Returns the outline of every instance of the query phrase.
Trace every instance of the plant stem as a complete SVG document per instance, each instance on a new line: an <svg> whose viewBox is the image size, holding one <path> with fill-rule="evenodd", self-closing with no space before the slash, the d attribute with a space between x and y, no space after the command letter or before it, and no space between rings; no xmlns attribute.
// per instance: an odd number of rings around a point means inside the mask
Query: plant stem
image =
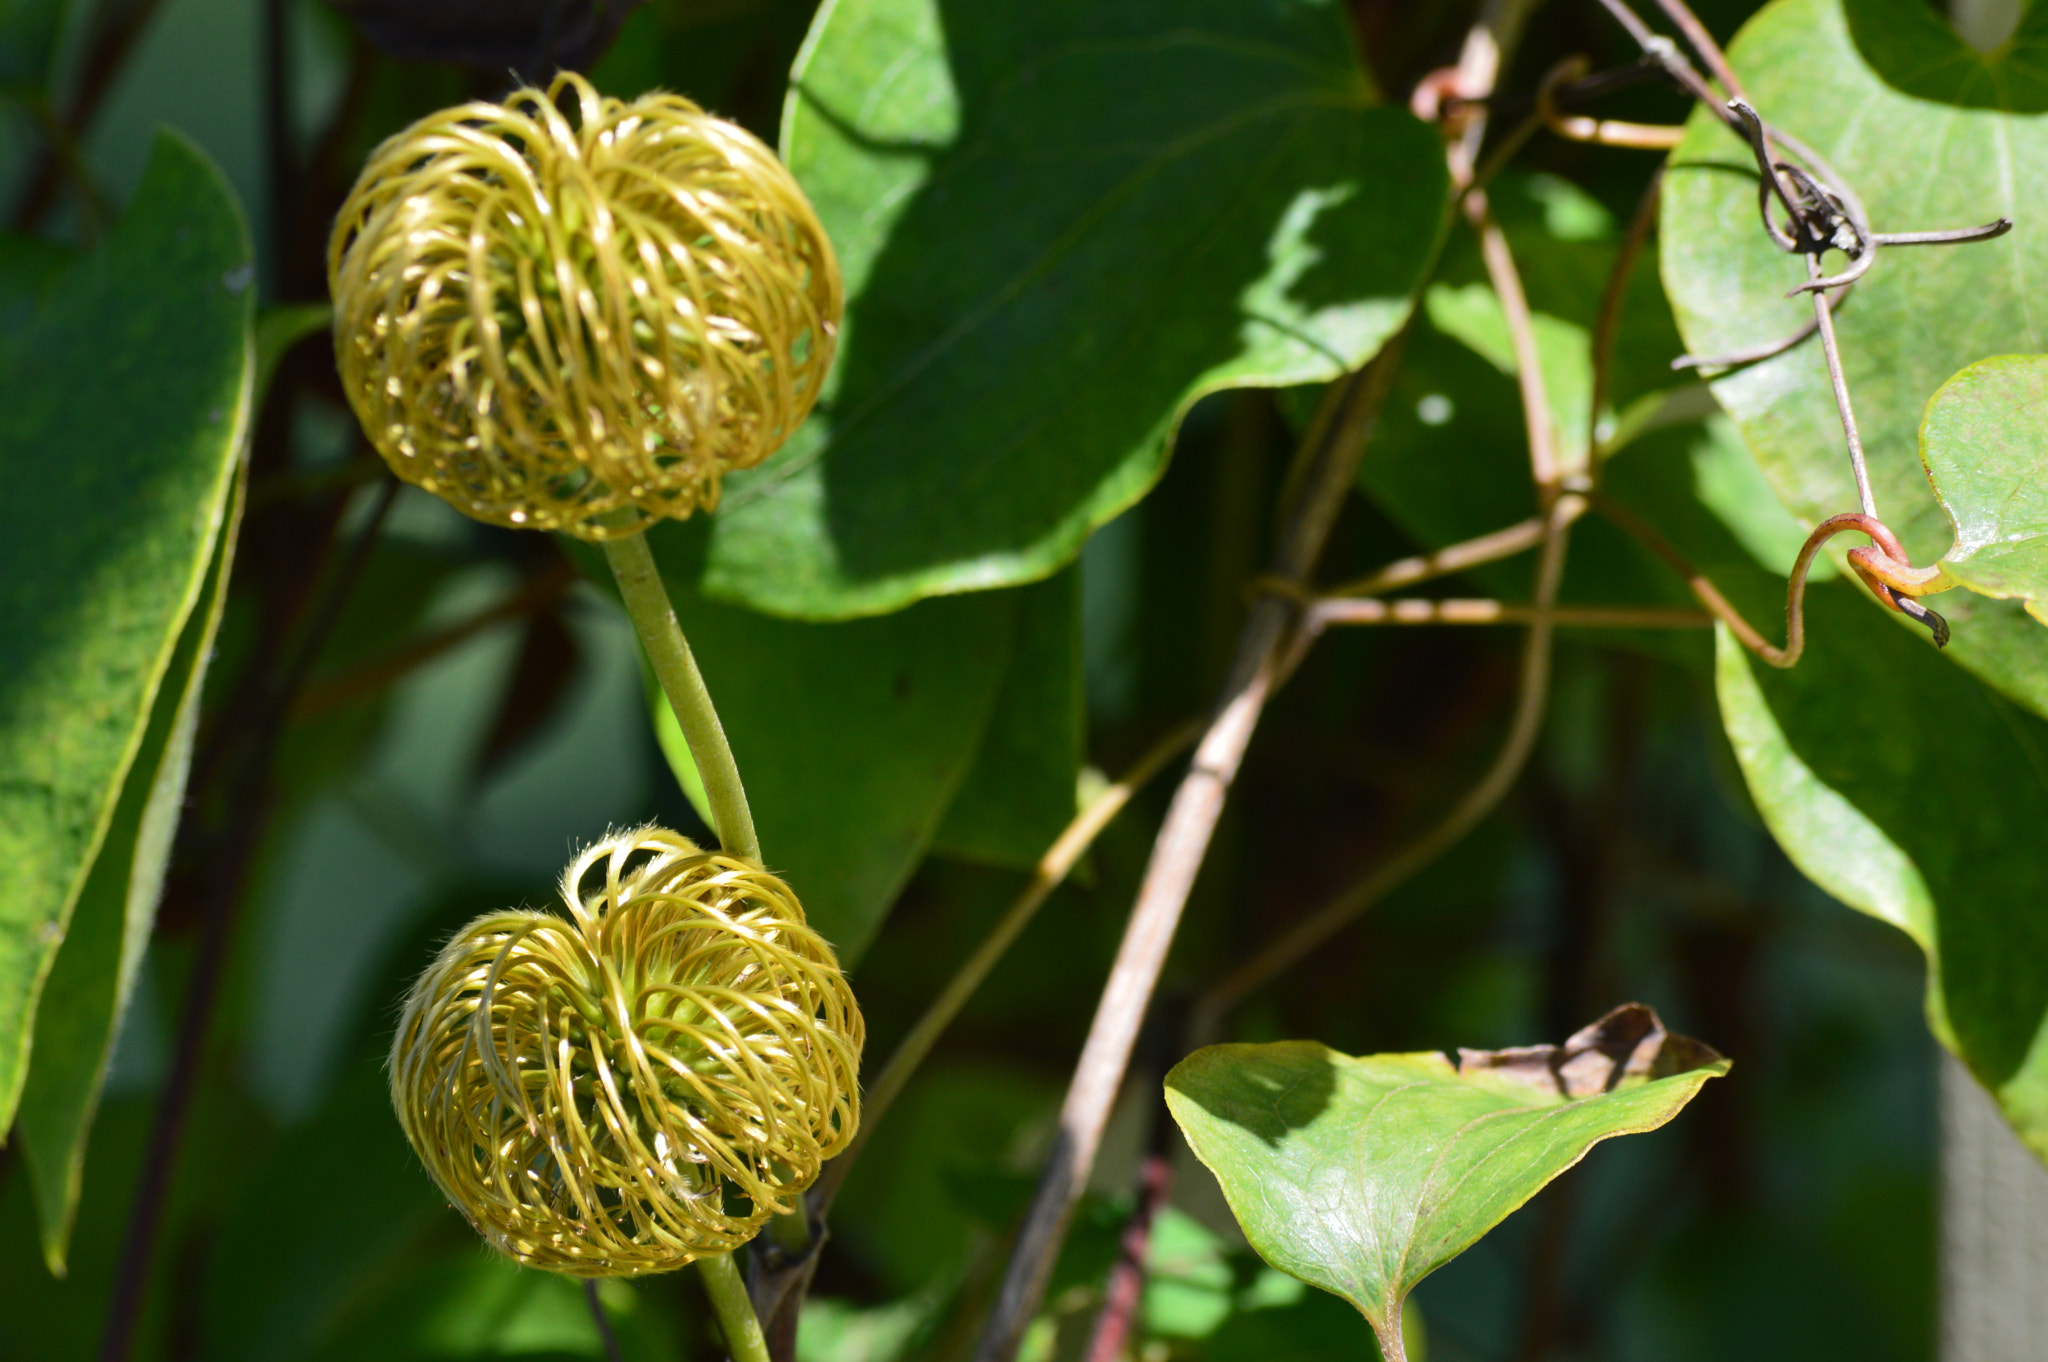
<svg viewBox="0 0 2048 1362"><path fill-rule="evenodd" d="M598 1331L607 1362L624 1362L616 1334L600 1297L598 1284L595 1279L585 1279L584 1288L586 1303Z"/></svg>
<svg viewBox="0 0 2048 1362"><path fill-rule="evenodd" d="M1042 856L1023 890L902 1040L864 1096L860 1130L848 1148L827 1166L811 1196L813 1215L823 1218L842 1183L885 1113L976 989L1097 837L1124 808L1132 796L1200 734L1200 727L1192 723L1179 726L1154 743L1118 782L1103 790L1078 814Z"/></svg>
<svg viewBox="0 0 2048 1362"><path fill-rule="evenodd" d="M704 786L716 831L723 849L731 855L758 863L761 853L748 802L731 749L702 676L676 615L643 532L607 541L603 546L626 608L661 687L677 719Z"/></svg>
<svg viewBox="0 0 2048 1362"><path fill-rule="evenodd" d="M1213 1040L1224 1014L1244 997L1302 959L1355 918L1429 865L1475 828L1509 792L1532 751L1546 706L1555 624L1552 612L1562 576L1571 522L1585 509L1583 500L1568 493L1555 503L1546 522L1544 549L1537 571L1536 608L1523 654L1516 708L1504 744L1486 773L1438 825L1303 920L1260 953L1210 987L1195 1001L1190 1024L1191 1048Z"/></svg>
<svg viewBox="0 0 2048 1362"><path fill-rule="evenodd" d="M697 1263L733 1362L771 1362L766 1341L733 1255L729 1253L699 1258Z"/></svg>
<svg viewBox="0 0 2048 1362"><path fill-rule="evenodd" d="M1268 591L1256 601L1239 636L1236 657L1214 713L1161 826L1111 974L1104 989L1061 1110L1059 1129L996 1301L975 1352L976 1362L1010 1362L1040 1304L1075 1205L1088 1177L1147 1008L1227 794L1276 679L1278 657L1294 607L1282 594ZM1365 368L1334 385L1332 400L1304 447L1286 526L1268 576L1297 586L1306 580L1323 548L1398 366L1402 337L1398 335Z"/></svg>

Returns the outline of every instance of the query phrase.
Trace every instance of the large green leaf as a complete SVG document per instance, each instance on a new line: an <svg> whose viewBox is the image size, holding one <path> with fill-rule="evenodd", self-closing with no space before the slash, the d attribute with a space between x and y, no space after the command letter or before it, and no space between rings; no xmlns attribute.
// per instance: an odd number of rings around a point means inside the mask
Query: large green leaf
<svg viewBox="0 0 2048 1362"><path fill-rule="evenodd" d="M1656 1129L1674 1116L1708 1079L1726 1072L1729 1064L1700 1043L1666 1033L1651 1010L1630 1004L1582 1030L1562 1045L1500 1051L1460 1050L1456 1064L1440 1052L1349 1057L1312 1042L1212 1046L1187 1057L1166 1076L1167 1103L1196 1154L1215 1174L1251 1245L1274 1267L1351 1301L1386 1344L1412 1286L1471 1245L1604 1138Z"/></svg>
<svg viewBox="0 0 2048 1362"><path fill-rule="evenodd" d="M1920 0L1778 0L1743 29L1730 54L1763 116L1814 146L1859 193L1878 232L1957 227L2009 215L2015 229L1994 242L1954 247L1888 248L1855 288L1839 320L1843 359L1868 453L1878 508L1918 563L1932 562L1950 546L1950 527L1923 474L1916 439L1923 408L1943 382L1966 365L1991 355L2048 351L2038 288L2048 273L2048 129L2014 74L2043 64L2048 11L2035 9L2026 45L1986 57L1969 50ZM1742 142L1702 111L1671 161L1663 201L1663 271L1689 348L1697 355L1723 354L1789 335L1812 316L1809 304L1783 295L1804 277L1802 262L1769 246L1758 223L1754 166ZM1821 350L1811 341L1778 358L1727 374L1713 385L1781 499L1808 526L1857 504ZM2014 603L1956 596L1944 607L1956 629L1949 656L2039 713L2048 714L2048 635Z"/></svg>
<svg viewBox="0 0 2048 1362"><path fill-rule="evenodd" d="M851 297L839 358L818 413L767 466L732 478L704 549L704 591L781 614L828 619L891 610L920 597L1035 580L1072 558L1089 532L1143 495L1159 476L1180 418L1201 394L1226 387L1323 381L1368 359L1405 317L1444 222L1445 180L1436 135L1402 110L1379 108L1338 0L1048 0L1028 5L976 5L930 0L837 0L823 8L797 68L782 144L839 250Z"/></svg>
<svg viewBox="0 0 2048 1362"><path fill-rule="evenodd" d="M1988 596L2020 599L2034 616L2048 622L2048 356L2003 356L1970 366L1946 384L1929 405L1922 432L1922 455L1930 481L1953 524L1955 541L1940 563L1947 580Z"/></svg>
<svg viewBox="0 0 2048 1362"><path fill-rule="evenodd" d="M2048 1158L2048 859L2041 854L2041 829L2048 826L2048 723L2015 708L1942 661L1921 639L1852 598L1849 586L1834 583L1809 592L1807 653L1789 673L1757 666L1724 634L1717 679L1724 722L1759 810L1787 854L1816 883L1844 902L1906 931L1929 956L1928 1013L1934 1032L1986 1084L2029 1147Z"/></svg>
<svg viewBox="0 0 2048 1362"><path fill-rule="evenodd" d="M1014 642L1005 676L977 756L950 805L936 835L934 850L959 858L1022 869L1032 867L1074 816L1084 735L1079 570L1071 568L1044 582L1018 590Z"/></svg>
<svg viewBox="0 0 2048 1362"><path fill-rule="evenodd" d="M101 249L76 261L44 290L38 307L0 339L0 371L8 375L7 401L0 405L0 463L10 491L0 503L0 1130L11 1122L26 1070L38 998L139 750L178 642L202 592L226 511L232 471L247 420L253 368L250 244L239 211L219 172L188 142L162 136L135 200Z"/></svg>
<svg viewBox="0 0 2048 1362"><path fill-rule="evenodd" d="M119 1028L152 932L189 773L206 668L221 618L240 507L239 492L215 544L204 594L185 625L107 833L74 908L70 925L37 1006L32 1056L18 1115L22 1149L34 1190L47 1265L61 1277L82 1190L86 1146Z"/></svg>
<svg viewBox="0 0 2048 1362"><path fill-rule="evenodd" d="M671 577L668 585L721 717L745 784L767 862L795 888L813 925L834 943L843 964L857 962L926 850L983 742L1011 654L1019 601L1017 592L980 593L933 601L881 618L824 624L783 620L690 595ZM657 700L657 731L685 789L696 776L676 724ZM671 537L657 532L654 540L665 574L673 560L663 549Z"/></svg>

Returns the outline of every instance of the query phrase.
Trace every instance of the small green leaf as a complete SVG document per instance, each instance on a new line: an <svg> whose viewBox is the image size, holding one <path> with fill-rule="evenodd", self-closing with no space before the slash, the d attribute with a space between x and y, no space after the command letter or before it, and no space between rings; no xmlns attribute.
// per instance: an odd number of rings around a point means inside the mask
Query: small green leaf
<svg viewBox="0 0 2048 1362"><path fill-rule="evenodd" d="M1931 400L1922 428L1922 457L1931 483L1954 527L1955 541L1940 563L1947 581L1993 598L2020 598L2034 617L2048 623L2048 356L2003 356L1973 364L1951 379Z"/></svg>
<svg viewBox="0 0 2048 1362"><path fill-rule="evenodd" d="M1950 546L1951 528L1927 482L1916 437L1927 401L1952 374L1987 356L2048 352L2048 318L2037 302L2048 261L2048 121L2039 117L2048 66L2048 7L2034 5L2012 47L1984 55L1971 50L1923 0L1779 0L1750 19L1729 51L1752 101L1768 120L1816 149L1860 197L1877 232L1956 228L2008 216L2015 228L1994 241L1958 246L1884 249L1838 310L1839 343L1880 513L1918 564L1932 562ZM1803 261L1771 246L1758 223L1755 162L1744 144L1707 111L1696 111L1664 178L1661 219L1663 277L1690 353L1711 357L1786 338L1813 320L1810 302L1785 293L1805 278ZM1779 498L1807 528L1858 503L1822 350L1810 340L1773 359L1728 371L1712 383ZM2048 635L2015 604L1976 599L1957 617L1947 657L2042 715L2048 715Z"/></svg>
<svg viewBox="0 0 2048 1362"><path fill-rule="evenodd" d="M1348 1057L1311 1042L1212 1046L1187 1057L1166 1076L1166 1100L1195 1154L1211 1169L1253 1247L1274 1267L1346 1299L1362 1312L1386 1346L1413 1285L1461 1253L1604 1138L1652 1130L1671 1120L1709 1078L1728 1072L1728 1063L1703 1044L1666 1033L1653 1011L1629 1004L1557 1045L1498 1051L1460 1050L1456 1064L1439 1052Z"/></svg>
<svg viewBox="0 0 2048 1362"><path fill-rule="evenodd" d="M703 591L778 614L823 619L885 612L922 597L1034 581L1070 561L1090 532L1144 495L1160 475L1181 417L1201 395L1218 389L1324 381L1367 360L1403 322L1442 233L1447 188L1437 136L1403 109L1379 108L1340 0L1248 5L1241 0L1045 0L1029 5L943 5L937 0L841 0L822 9L796 70L781 143L839 251L850 295L840 354L817 414L768 465L733 476L707 539Z"/></svg>
<svg viewBox="0 0 2048 1362"><path fill-rule="evenodd" d="M189 142L163 135L134 201L100 250L79 258L45 287L37 307L0 338L0 371L8 375L7 401L0 405L0 465L10 491L0 506L0 1039L0 1130L11 1124L29 1062L38 999L147 730L176 648L202 594L226 513L231 477L248 419L253 373L253 294L249 239L239 211L219 172Z"/></svg>
<svg viewBox="0 0 2048 1362"><path fill-rule="evenodd" d="M1719 643L1718 690L1724 723L1760 814L1795 865L1836 898L1907 933L1928 955L1927 1011L1933 1032L1990 1090L2025 1143L2048 1160L2048 884L2039 831L2048 825L2048 722L2016 709L1944 662L1925 642L1836 585L1809 591L1807 654L1791 672L1757 666L1724 632Z"/></svg>
<svg viewBox="0 0 2048 1362"><path fill-rule="evenodd" d="M1030 869L1074 817L1084 735L1079 572L1071 567L1048 581L1016 590L1015 644L980 750L938 829L934 850L957 858L1020 869Z"/></svg>

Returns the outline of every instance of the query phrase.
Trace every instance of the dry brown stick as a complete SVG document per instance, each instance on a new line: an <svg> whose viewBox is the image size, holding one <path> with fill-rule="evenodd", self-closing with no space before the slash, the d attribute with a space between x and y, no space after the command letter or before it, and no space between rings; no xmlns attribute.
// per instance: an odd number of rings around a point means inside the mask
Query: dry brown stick
<svg viewBox="0 0 2048 1362"><path fill-rule="evenodd" d="M1557 492L1563 474L1558 431L1545 384L1528 301L1506 237L1492 215L1483 192L1476 191L1465 197L1466 214L1477 231L1487 272L1503 311L1516 359L1517 381L1525 416L1532 476L1538 488L1539 499L1546 502Z"/></svg>
<svg viewBox="0 0 2048 1362"><path fill-rule="evenodd" d="M1426 582L1515 555L1537 546L1543 540L1543 520L1534 517L1514 525L1432 552L1395 561L1369 575L1331 587L1322 594L1324 598L1373 596Z"/></svg>
<svg viewBox="0 0 2048 1362"><path fill-rule="evenodd" d="M1405 625L1490 625L1535 623L1540 617L1554 627L1615 628L1697 628L1710 626L1716 617L1704 611L1651 607L1617 606L1562 606L1546 610L1534 604L1505 603L1488 599L1404 599L1392 601L1347 599L1317 602L1311 613L1314 626Z"/></svg>
<svg viewBox="0 0 2048 1362"><path fill-rule="evenodd" d="M1773 666L1788 667L1798 658L1794 648L1781 649L1764 638L1720 591L1711 578L1690 562L1666 537L1628 507L1597 491L1589 499L1594 510L1629 534L1683 578L1693 594L1712 615L1726 625L1744 647ZM1788 644L1797 644L1797 612L1788 621Z"/></svg>
<svg viewBox="0 0 2048 1362"><path fill-rule="evenodd" d="M1721 85L1729 98L1746 100L1746 95L1722 49L1684 0L1657 0L1660 8L1672 21Z"/></svg>
<svg viewBox="0 0 2048 1362"><path fill-rule="evenodd" d="M1554 622L1549 612L1561 582L1571 524L1586 506L1575 493L1560 497L1550 512L1536 586L1537 610L1524 646L1515 710L1502 748L1481 778L1438 825L1309 916L1253 958L1203 992L1194 1006L1190 1029L1193 1043L1206 1044L1217 1035L1223 1015L1235 1004L1297 962L1364 911L1420 872L1476 827L1512 788L1537 739L1547 699L1554 639Z"/></svg>
<svg viewBox="0 0 2048 1362"><path fill-rule="evenodd" d="M825 1217L842 1183L881 1120L941 1036L1005 952L1104 829L1122 812L1134 794L1199 737L1202 725L1190 721L1160 738L1134 763L1121 780L1100 792L1073 820L1040 858L1028 883L899 1044L863 1098L861 1129L846 1150L828 1164L810 1196L813 1219Z"/></svg>
<svg viewBox="0 0 2048 1362"><path fill-rule="evenodd" d="M1592 339L1592 379L1587 431L1598 449L1597 430L1603 410L1610 405L1613 363L1628 287L1636 265L1658 220L1662 166L1651 176L1624 237L1603 291ZM1593 459L1588 470L1597 481L1598 460Z"/></svg>
<svg viewBox="0 0 2048 1362"><path fill-rule="evenodd" d="M1062 1110L1054 1145L975 1353L975 1362L1010 1362L1042 1300L1051 1269L1089 1172L1183 908L1250 739L1276 680L1278 655L1293 607L1282 593L1266 593L1250 609L1220 702L1166 815ZM1337 385L1331 414L1318 435L1305 442L1295 497L1269 575L1284 583L1305 584L1323 547L1398 365L1401 336L1361 371ZM1484 101L1535 0L1488 0L1466 44L1455 85L1462 99ZM1464 126L1448 152L1454 185L1468 185L1485 126L1485 105L1477 102L1464 110Z"/></svg>
<svg viewBox="0 0 2048 1362"><path fill-rule="evenodd" d="M975 1356L978 1362L1009 1362L1041 1302L1054 1260L1086 1180L1178 922L1231 785L1275 680L1275 656L1295 608L1283 596L1269 592L1253 602L1223 694L1164 819L1119 950L1061 1111L1059 1130ZM1304 450L1304 474L1268 574L1282 581L1305 583L1329 534L1398 365L1401 338L1396 336L1366 368L1334 385L1331 406Z"/></svg>

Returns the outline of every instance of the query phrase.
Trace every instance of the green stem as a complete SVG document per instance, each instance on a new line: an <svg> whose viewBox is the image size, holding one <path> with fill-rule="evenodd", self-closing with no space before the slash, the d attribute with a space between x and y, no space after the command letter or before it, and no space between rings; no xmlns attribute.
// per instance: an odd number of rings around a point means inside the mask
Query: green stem
<svg viewBox="0 0 2048 1362"><path fill-rule="evenodd" d="M732 1254L728 1253L699 1258L697 1264L734 1362L771 1362L764 1334L751 1304L746 1287Z"/></svg>
<svg viewBox="0 0 2048 1362"><path fill-rule="evenodd" d="M716 832L726 853L759 862L760 847L739 772L710 695L671 604L643 532L604 542L603 546L627 610L658 681L676 717L705 788Z"/></svg>

